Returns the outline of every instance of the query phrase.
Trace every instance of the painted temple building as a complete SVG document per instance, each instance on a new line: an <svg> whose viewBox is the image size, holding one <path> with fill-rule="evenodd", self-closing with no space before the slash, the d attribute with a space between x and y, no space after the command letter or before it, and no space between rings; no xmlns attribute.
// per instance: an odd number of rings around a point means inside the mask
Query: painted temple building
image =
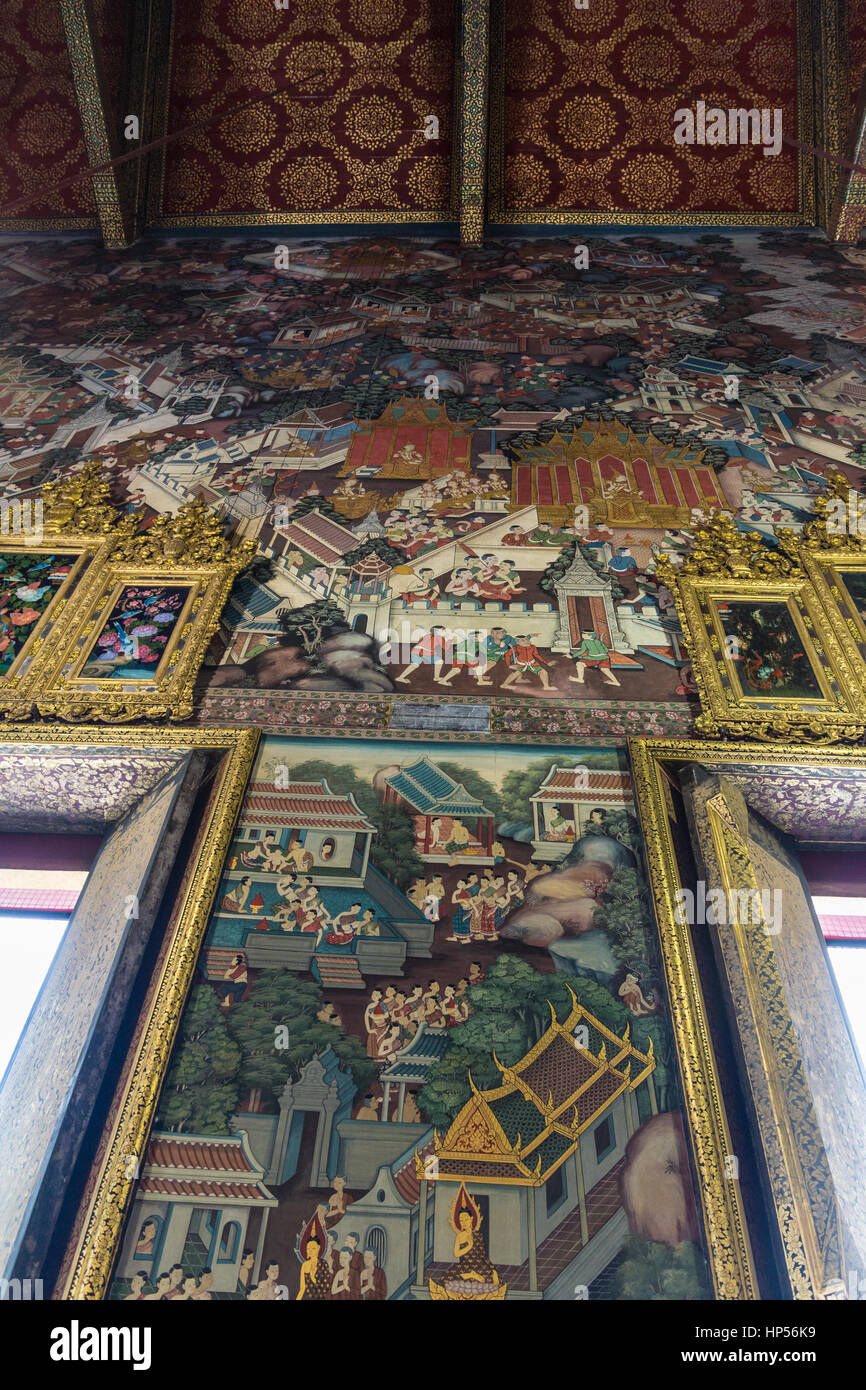
<svg viewBox="0 0 866 1390"><path fill-rule="evenodd" d="M572 524L576 506L588 507L587 523L615 526L653 525L667 528L688 525L694 509L713 510L726 508L727 503L713 469L702 463L702 451L693 445L663 445L648 432L638 434L634 427L612 420L600 420L593 425L587 421L568 438L557 431L549 441L515 448L512 472L512 508L536 504L540 519L557 525Z"/></svg>
<svg viewBox="0 0 866 1390"><path fill-rule="evenodd" d="M219 980L240 950L250 966L309 971L324 985L338 989L362 989L366 974L401 975L407 955L429 957L434 925L370 863L371 846L378 831L349 794L334 793L324 779L317 782L251 783L238 833L238 852L225 875L208 937L206 958L209 977ZM286 895L294 889L302 894L314 889L302 920ZM342 935L350 924L352 941L327 941L338 924Z"/></svg>
<svg viewBox="0 0 866 1390"><path fill-rule="evenodd" d="M415 1148L381 1167L368 1193L353 1204L335 1230L339 1238L367 1219L384 1231L383 1250L390 1297L430 1298L429 1284L444 1278L452 1261L451 1208L462 1183L482 1213L488 1253L512 1299L570 1299L575 1285L587 1286L624 1246L629 1230L619 1187L629 1142L643 1122L657 1114L653 1052L642 1053L628 1038L611 1032L573 999L573 1006L561 1022L554 1019L530 1051L510 1068L498 1062L501 1084L483 1091L476 1088L444 1133L428 1129Z"/></svg>
<svg viewBox="0 0 866 1390"><path fill-rule="evenodd" d="M469 467L472 432L470 427L450 421L445 404L409 397L398 404L389 404L376 421L359 421L345 462L339 471L339 477L357 472L359 477L370 476L421 481L441 477L455 471L466 471Z"/></svg>
<svg viewBox="0 0 866 1390"><path fill-rule="evenodd" d="M426 864L461 863L484 865L493 863L492 850L495 833L493 813L426 757L422 758L385 779L385 802L406 806L412 812L417 850Z"/></svg>
<svg viewBox="0 0 866 1390"><path fill-rule="evenodd" d="M254 1248L253 1282L258 1279L269 1214L277 1205L277 1198L264 1183L264 1173L251 1151L247 1133L215 1139L208 1136L152 1132L140 1171L136 1219L129 1224L119 1258L118 1277L127 1278L140 1271L151 1278L177 1264L198 1275L204 1267L212 1270L214 1293L235 1293L244 1250Z"/></svg>

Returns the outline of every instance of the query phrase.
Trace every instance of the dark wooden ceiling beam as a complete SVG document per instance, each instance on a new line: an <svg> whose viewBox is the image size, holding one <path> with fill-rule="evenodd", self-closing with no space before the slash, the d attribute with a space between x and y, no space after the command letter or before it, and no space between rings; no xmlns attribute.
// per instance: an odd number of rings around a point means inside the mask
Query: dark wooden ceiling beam
<svg viewBox="0 0 866 1390"><path fill-rule="evenodd" d="M483 240L486 211L486 184L489 120L490 0L458 0L457 8L455 122L456 149L454 202L456 219L459 224L461 245L480 246Z"/></svg>
<svg viewBox="0 0 866 1390"><path fill-rule="evenodd" d="M141 113L141 145L165 140L169 133L169 115L175 9L174 0L147 0L146 4L138 6L132 41L128 111ZM160 145L134 164L136 184L134 192L135 235L140 236L147 226L156 222L162 209L163 185L167 151L165 145Z"/></svg>

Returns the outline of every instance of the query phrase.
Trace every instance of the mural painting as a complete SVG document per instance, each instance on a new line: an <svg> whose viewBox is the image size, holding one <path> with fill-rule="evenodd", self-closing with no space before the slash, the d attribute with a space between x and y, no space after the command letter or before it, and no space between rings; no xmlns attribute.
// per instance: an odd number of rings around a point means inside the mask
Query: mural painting
<svg viewBox="0 0 866 1390"><path fill-rule="evenodd" d="M74 554L56 555L26 554L21 551L0 552L0 675L6 675L17 659L38 622L70 575L78 557Z"/></svg>
<svg viewBox="0 0 866 1390"><path fill-rule="evenodd" d="M706 517L725 510L740 528L771 536L775 523L797 528L809 521L829 467L840 467L858 491L863 468L862 256L802 232L774 228L740 233L615 234L588 238L588 268L578 269L567 237L500 238L472 252L433 238L295 241L277 266L272 239L163 241L151 251L115 257L87 243L16 248L4 264L1 378L30 403L0 430L0 484L4 498L35 496L40 485L98 458L118 503L146 524L198 494L233 533L258 540L258 564L236 584L202 678L214 706L238 689L508 698L517 709L569 702L600 710L610 737L628 704L676 707L695 691L669 592L654 578L660 554L679 562Z"/></svg>
<svg viewBox="0 0 866 1390"><path fill-rule="evenodd" d="M85 660L81 675L90 678L150 681L154 679L191 592L190 585L145 587L138 585L130 585L123 588Z"/></svg>
<svg viewBox="0 0 866 1390"><path fill-rule="evenodd" d="M111 1292L113 1299L227 1299L320 1301L707 1298L711 1294L689 1163L672 1041L625 757L618 748L501 748L433 743L266 738L254 769L160 1098Z"/></svg>

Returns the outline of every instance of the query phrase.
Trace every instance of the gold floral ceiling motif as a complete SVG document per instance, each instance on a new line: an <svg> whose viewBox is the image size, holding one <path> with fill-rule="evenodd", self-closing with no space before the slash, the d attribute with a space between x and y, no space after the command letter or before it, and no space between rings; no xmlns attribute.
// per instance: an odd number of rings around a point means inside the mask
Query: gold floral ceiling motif
<svg viewBox="0 0 866 1390"><path fill-rule="evenodd" d="M580 10L569 0L506 0L504 40L504 181L501 191L505 214L558 209L614 211L797 213L799 196L796 152L789 147L770 159L757 146L678 146L673 143L674 111L699 99L724 108L780 108L786 136L799 137L797 26L804 7L791 0L597 0Z"/></svg>
<svg viewBox="0 0 866 1390"><path fill-rule="evenodd" d="M442 217L448 205L455 4L447 0L334 0L330 5L301 0L287 11L242 0L188 0L176 11L170 128L175 131L264 92L268 99L171 143L167 159L163 212L169 218L206 214L295 212L304 220L328 220L337 212L401 211ZM438 140L424 137L425 118L434 114L440 123Z"/></svg>

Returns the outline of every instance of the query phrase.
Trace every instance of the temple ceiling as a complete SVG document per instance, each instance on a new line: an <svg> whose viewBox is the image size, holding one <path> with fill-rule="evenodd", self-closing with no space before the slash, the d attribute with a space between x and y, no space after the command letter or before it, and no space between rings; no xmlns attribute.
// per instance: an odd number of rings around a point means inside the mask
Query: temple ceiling
<svg viewBox="0 0 866 1390"><path fill-rule="evenodd" d="M284 6L228 0L144 0L52 0L45 6L7 0L0 44L0 228L29 230L100 225L109 245L124 245L147 228L380 224L389 226L460 223L477 240L482 226L615 221L822 222L824 165L804 145L843 154L866 62L866 0L825 7L801 0L597 0L582 9L566 0L300 0ZM786 144L772 159L757 145L675 144L673 113L700 100L722 108L781 110Z"/></svg>

